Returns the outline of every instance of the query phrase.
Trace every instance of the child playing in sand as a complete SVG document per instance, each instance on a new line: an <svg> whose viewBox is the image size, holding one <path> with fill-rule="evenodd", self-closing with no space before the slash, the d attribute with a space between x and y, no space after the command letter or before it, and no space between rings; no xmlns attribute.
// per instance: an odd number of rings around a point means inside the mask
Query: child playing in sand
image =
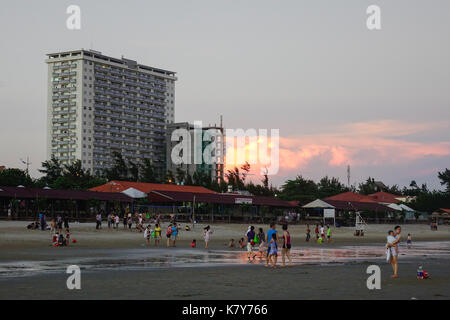
<svg viewBox="0 0 450 320"><path fill-rule="evenodd" d="M228 245L229 248L235 248L235 240L233 239L231 239Z"/></svg>
<svg viewBox="0 0 450 320"><path fill-rule="evenodd" d="M277 260L277 254L278 250L277 241L277 235L275 234L273 234L270 241L269 246L270 249L268 258L269 262L270 263L272 268L276 268Z"/></svg>
<svg viewBox="0 0 450 320"><path fill-rule="evenodd" d="M241 238L239 241L239 245L240 249L244 248L246 245L244 238Z"/></svg>
<svg viewBox="0 0 450 320"><path fill-rule="evenodd" d="M319 236L318 240L317 238L317 243L320 244L322 244L323 240L322 236Z"/></svg>
<svg viewBox="0 0 450 320"><path fill-rule="evenodd" d="M53 234L52 239L52 244L53 246L57 246L59 237L59 233L57 232Z"/></svg>
<svg viewBox="0 0 450 320"><path fill-rule="evenodd" d="M191 243L191 248L196 248L196 239L193 239Z"/></svg>
<svg viewBox="0 0 450 320"><path fill-rule="evenodd" d="M408 234L407 239L407 247L409 250L412 246L412 239L411 234Z"/></svg>

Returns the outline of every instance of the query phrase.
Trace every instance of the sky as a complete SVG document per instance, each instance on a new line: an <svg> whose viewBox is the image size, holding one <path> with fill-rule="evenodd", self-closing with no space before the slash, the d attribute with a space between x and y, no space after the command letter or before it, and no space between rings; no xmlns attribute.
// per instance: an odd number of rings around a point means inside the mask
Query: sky
<svg viewBox="0 0 450 320"><path fill-rule="evenodd" d="M387 184L409 185L411 179L434 188L441 188L436 173L450 167L450 2L446 0L425 1L409 0L382 1L378 0L313 1L287 0L276 1L256 0L239 1L235 0L95 1L17 1L2 1L0 8L0 165L25 168L20 159L29 156L32 163L29 171L37 178L40 163L46 160L46 130L47 80L46 53L84 48L97 50L107 55L132 59L141 63L177 72L175 121L201 121L205 124L218 124L222 114L225 128L280 129L280 172L270 179L275 186L298 175L317 180L326 175L339 177L343 183L347 181L347 165L351 165L351 183L356 184L370 176ZM366 26L367 7L374 4L381 8L381 30L369 31ZM81 30L68 30L66 8L73 4L81 7Z"/></svg>

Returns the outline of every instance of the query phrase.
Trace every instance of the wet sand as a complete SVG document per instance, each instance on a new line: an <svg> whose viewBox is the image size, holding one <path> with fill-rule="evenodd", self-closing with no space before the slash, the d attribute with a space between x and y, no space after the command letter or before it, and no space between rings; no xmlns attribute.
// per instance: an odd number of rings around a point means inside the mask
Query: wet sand
<svg viewBox="0 0 450 320"><path fill-rule="evenodd" d="M388 264L381 264L381 290L368 290L366 286L367 275L366 270L369 262L355 263L343 265L329 265L318 267L314 265L298 266L289 268L267 269L261 266L240 266L158 269L143 271L117 271L113 270L90 272L82 272L81 290L67 290L66 285L67 275L63 273L8 279L0 279L0 299L168 299L245 299L249 300L298 299L450 299L450 275L448 259L428 259L427 267L433 278L426 280L416 280L417 263L400 261L400 279L390 279L391 269Z"/></svg>
<svg viewBox="0 0 450 320"><path fill-rule="evenodd" d="M404 238L408 232L413 235L414 247L408 251L402 243L400 261L400 279L389 279L392 272L390 265L385 262L383 246L386 238L385 231L393 227L380 225L368 226L365 238L353 237L353 228L333 228L333 242L329 244L304 243L304 226L290 226L293 243L294 266L289 268L268 269L264 267L264 261L247 264L245 250L225 248L229 238L240 239L246 230L247 225L213 225L214 232L210 250L203 250L202 225L189 232L182 231L176 248L157 248L145 246L143 234L122 229L118 231L108 230L95 231L94 224L71 224L72 237L78 240L77 244L62 248L49 247L50 233L46 231L30 231L25 229L26 222L0 222L0 299L413 299L450 299L450 242L435 240L450 240L448 227L440 227L439 232L432 232L427 225L403 225ZM82 291L67 290L65 268L71 264L79 264L82 270ZM368 290L366 286L366 268L372 264L380 265L382 272L382 290ZM415 278L417 267L422 264L431 273L431 279L419 281ZM192 249L187 246L193 238L197 239L200 248Z"/></svg>

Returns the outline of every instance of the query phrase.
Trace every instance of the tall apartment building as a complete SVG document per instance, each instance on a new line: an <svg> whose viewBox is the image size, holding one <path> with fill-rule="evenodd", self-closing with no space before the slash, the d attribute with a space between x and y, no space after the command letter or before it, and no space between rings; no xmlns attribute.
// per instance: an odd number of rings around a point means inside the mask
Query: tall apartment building
<svg viewBox="0 0 450 320"><path fill-rule="evenodd" d="M203 154L207 145L208 145L212 142L215 143L216 151L211 154L214 164L208 164L203 161L199 164L196 164L194 160L195 144L194 145L195 126L186 122L174 123L167 125L167 129L166 148L167 152L166 156L167 162L167 171L171 171L175 177L177 173L177 169L180 169L192 176L196 172L202 172L208 174L217 181L224 178L224 164L225 151L224 130L222 126L209 126L201 128L201 135L200 139L203 140L197 146L200 150L201 154ZM191 155L188 163L174 164L171 160L171 156L173 148L182 141L182 137L176 141L172 141L172 133L178 129L183 129L189 132L191 141L190 150ZM216 137L212 138L212 141L203 141L205 131L212 130L216 132Z"/></svg>
<svg viewBox="0 0 450 320"><path fill-rule="evenodd" d="M151 159L155 167L165 170L165 135L166 125L174 122L175 104L175 88L176 74L173 72L139 64L135 61L123 58L119 59L107 56L97 51L83 50L47 54L48 74L48 145L47 155L49 159L54 156L60 160L62 164L68 164L80 158L83 168L99 175L104 170L112 165L112 152L121 152L124 158L137 163L145 158Z"/></svg>

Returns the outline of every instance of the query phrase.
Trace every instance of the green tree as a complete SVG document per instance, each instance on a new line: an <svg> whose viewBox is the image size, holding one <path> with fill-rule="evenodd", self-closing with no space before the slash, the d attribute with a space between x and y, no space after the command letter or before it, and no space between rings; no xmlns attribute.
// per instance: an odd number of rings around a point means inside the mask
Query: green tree
<svg viewBox="0 0 450 320"><path fill-rule="evenodd" d="M194 183L192 177L189 173L186 173L185 185L192 185L190 186L194 185Z"/></svg>
<svg viewBox="0 0 450 320"><path fill-rule="evenodd" d="M110 169L105 169L104 172L105 177L109 180L127 180L128 178L128 168L126 163L121 153L116 151L114 151L112 155L113 155L113 165Z"/></svg>
<svg viewBox="0 0 450 320"><path fill-rule="evenodd" d="M440 182L442 186L443 184L446 188L446 192L450 194L450 170L446 168L445 171L441 172L438 172L438 177L441 181Z"/></svg>
<svg viewBox="0 0 450 320"><path fill-rule="evenodd" d="M15 168L7 168L0 172L0 186L17 186L22 185L26 187L31 187L34 185L33 181L26 171L24 170L19 169Z"/></svg>
<svg viewBox="0 0 450 320"><path fill-rule="evenodd" d="M186 174L184 170L180 168L177 168L176 171L176 180L178 184L185 184Z"/></svg>
<svg viewBox="0 0 450 320"><path fill-rule="evenodd" d="M149 159L145 158L141 164L140 167L140 176L141 174L140 181L143 182L152 183L156 183L157 179L155 171L152 163Z"/></svg>
<svg viewBox="0 0 450 320"><path fill-rule="evenodd" d="M374 193L378 192L377 191L377 190L374 178L369 177L364 183L360 183L358 188L358 192L361 194L366 195Z"/></svg>
<svg viewBox="0 0 450 320"><path fill-rule="evenodd" d="M244 182L241 177L241 174L238 167L236 167L232 170L227 170L227 172L225 175L227 179L229 185L233 186L233 189L243 190L245 187Z"/></svg>
<svg viewBox="0 0 450 320"><path fill-rule="evenodd" d="M129 176L129 180L136 182L139 181L139 165L132 161L128 161L128 168Z"/></svg>
<svg viewBox="0 0 450 320"><path fill-rule="evenodd" d="M43 173L44 175L41 179L43 183L50 185L54 183L58 178L62 176L63 172L63 169L61 164L59 160L54 157L54 155L52 155L51 159L46 161L42 162L41 167L42 165L42 169L39 169L39 172Z"/></svg>
<svg viewBox="0 0 450 320"><path fill-rule="evenodd" d="M334 177L330 178L326 176L321 179L317 185L318 189L318 198L324 198L339 194L345 192L349 191L349 190L344 184L339 181L339 179Z"/></svg>
<svg viewBox="0 0 450 320"><path fill-rule="evenodd" d="M318 196L318 188L316 184L313 180L306 179L299 175L293 180L287 180L281 188L279 196L281 199L289 201L299 201L303 204L315 200Z"/></svg>
<svg viewBox="0 0 450 320"><path fill-rule="evenodd" d="M106 183L105 179L97 177L92 176L89 171L83 169L82 167L81 160L77 160L72 163L67 165L64 165L62 175L53 182L49 187L56 189L67 189L86 190L99 185Z"/></svg>

